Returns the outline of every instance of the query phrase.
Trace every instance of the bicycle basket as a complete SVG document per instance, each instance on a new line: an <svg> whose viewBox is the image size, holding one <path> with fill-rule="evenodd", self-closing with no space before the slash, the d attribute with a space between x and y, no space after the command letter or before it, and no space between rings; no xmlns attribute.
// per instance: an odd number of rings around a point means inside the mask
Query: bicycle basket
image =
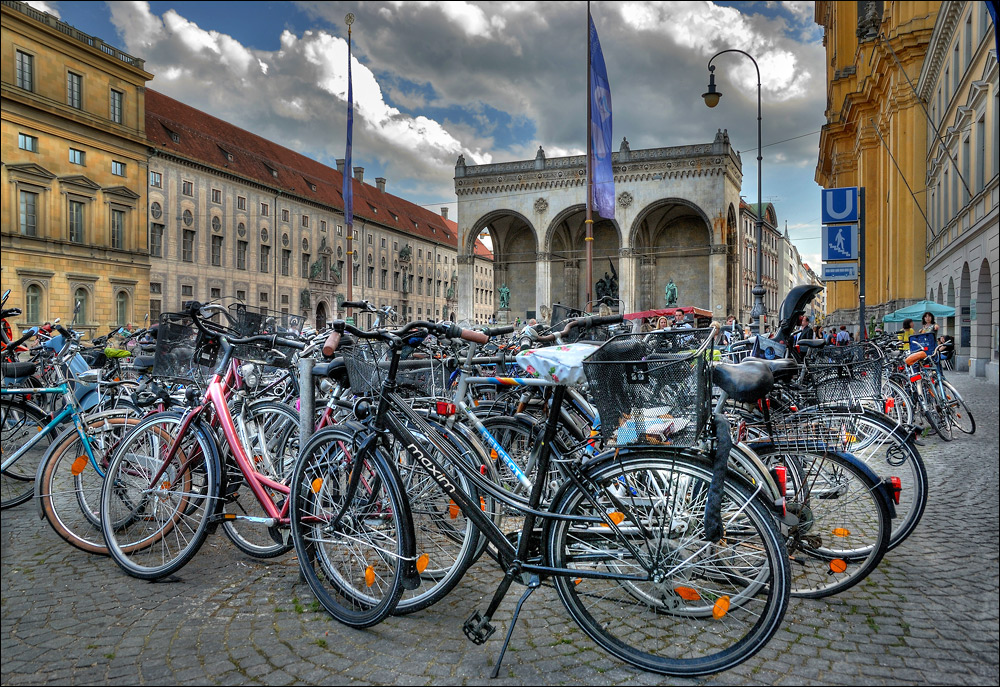
<svg viewBox="0 0 1000 687"><path fill-rule="evenodd" d="M303 324L303 317L271 311L264 308L254 308L241 303L230 306L230 314L233 318L236 336L243 337L262 335L299 335ZM279 367L288 367L296 349L282 346L271 347L265 342L251 344L241 344L234 347L234 357L245 362L252 362ZM270 351L277 350L285 355L284 359L277 358Z"/></svg>
<svg viewBox="0 0 1000 687"><path fill-rule="evenodd" d="M153 372L154 376L199 383L203 384L211 376L218 352L217 341L205 339L188 315L177 313L162 313L160 317L154 356Z"/></svg>
<svg viewBox="0 0 1000 687"><path fill-rule="evenodd" d="M392 352L386 342L358 340L353 347L345 348L340 351L346 367L351 388L356 395L367 396L378 396L387 381ZM443 360L432 358L409 358L399 362L396 378L397 393L406 398L429 397L442 397L448 388L448 372Z"/></svg>
<svg viewBox="0 0 1000 687"><path fill-rule="evenodd" d="M786 449L798 449L806 451L850 451L855 445L866 441L865 430L859 419L862 414L839 411L831 414L818 406L793 412L772 412L770 422L760 418L756 421L746 422L742 430L746 433L746 438L752 447L759 441Z"/></svg>
<svg viewBox="0 0 1000 687"><path fill-rule="evenodd" d="M876 346L869 342L843 347L826 347L814 350L805 358L805 363L815 388L818 403L828 403L848 400L881 399L884 370L883 352Z"/></svg>
<svg viewBox="0 0 1000 687"><path fill-rule="evenodd" d="M700 438L710 415L711 384L707 364L711 351L696 356L695 351L713 333L714 329L696 329L620 335L608 341L583 362L592 401L601 418L601 432L605 441L619 444L668 444L682 446L692 445Z"/></svg>

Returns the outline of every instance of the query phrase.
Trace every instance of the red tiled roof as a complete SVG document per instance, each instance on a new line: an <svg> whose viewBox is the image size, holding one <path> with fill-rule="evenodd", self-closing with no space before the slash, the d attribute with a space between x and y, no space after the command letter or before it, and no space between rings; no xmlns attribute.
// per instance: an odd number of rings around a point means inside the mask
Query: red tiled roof
<svg viewBox="0 0 1000 687"><path fill-rule="evenodd" d="M259 183L343 212L342 173L307 157L152 90L146 89L146 136L156 148ZM352 178L355 216L436 243L457 247L457 224L431 211ZM492 259L492 255L477 239L475 253L479 257Z"/></svg>

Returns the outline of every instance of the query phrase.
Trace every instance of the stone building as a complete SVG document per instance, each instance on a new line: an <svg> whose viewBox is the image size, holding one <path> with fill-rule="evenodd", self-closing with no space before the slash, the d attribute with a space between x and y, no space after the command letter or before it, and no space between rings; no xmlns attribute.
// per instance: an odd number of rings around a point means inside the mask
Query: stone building
<svg viewBox="0 0 1000 687"><path fill-rule="evenodd" d="M184 301L235 297L253 306L302 315L319 326L342 313L338 305L346 299L347 240L341 193L343 162L333 169L150 89L147 93L146 130L151 149L149 161L150 312L178 309ZM442 208L442 216L386 192L386 178L375 178L375 186L364 183L364 168L354 167L353 299L394 306L401 318L449 319L457 312L457 226ZM475 245L474 266L492 278L490 254L482 244ZM493 296L483 277L483 293L469 293L483 302L474 315L484 322Z"/></svg>
<svg viewBox="0 0 1000 687"><path fill-rule="evenodd" d="M741 159L721 130L714 141L702 144L631 151L624 140L620 150L612 155L616 193L616 217L611 220L595 217L593 232L593 281L617 275L621 307L624 312L663 307L665 286L673 278L682 304L707 308L724 318L738 283L738 272L728 269L731 257L737 255L739 193L742 180ZM505 283L510 290L509 318L544 316L545 309L557 303L581 309L587 306L587 294L596 297L595 284L586 284L585 235L585 156L547 158L540 147L534 160L470 166L461 156L455 167L455 186L458 202L460 318L475 318L475 284L480 281L473 266L473 246L483 231L491 235L495 292Z"/></svg>
<svg viewBox="0 0 1000 687"><path fill-rule="evenodd" d="M983 2L944 2L937 17L917 84L917 93L926 104L929 116L925 119L926 147L915 152L926 170L919 183L927 189L926 225L925 292L928 299L957 308L955 317L940 323L958 344L958 364L963 369L967 364L973 374L997 381L1000 340L1000 271L1000 164L998 67L993 22Z"/></svg>
<svg viewBox="0 0 1000 687"><path fill-rule="evenodd" d="M754 300L752 290L756 283L756 223L759 210L757 204L747 204L741 200L740 204L739 235L736 242L740 249L738 264L740 278L734 309L727 314L736 315L739 322L744 323L750 322ZM765 289L764 302L767 314L760 324L773 328L778 324L777 313L783 296L779 282L779 247L782 237L777 228L778 222L776 212L772 203L764 203L762 231L763 243L763 272L762 283Z"/></svg>
<svg viewBox="0 0 1000 687"><path fill-rule="evenodd" d="M140 321L146 311L150 267L147 249L146 218L147 207L144 90L152 75L144 70L144 62L21 2L2 3L2 37L0 41L0 81L2 85L2 140L0 236L2 288L13 291L7 305L23 308L15 323L22 328L58 318L69 324L76 303L81 306L75 325L82 332L103 334L114 325Z"/></svg>

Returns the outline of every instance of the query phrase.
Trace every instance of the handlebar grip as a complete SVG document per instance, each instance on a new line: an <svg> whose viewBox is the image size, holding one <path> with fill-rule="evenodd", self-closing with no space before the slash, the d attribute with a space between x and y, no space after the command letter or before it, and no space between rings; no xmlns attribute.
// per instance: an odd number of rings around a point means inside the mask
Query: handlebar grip
<svg viewBox="0 0 1000 687"><path fill-rule="evenodd" d="M341 337L341 332L333 331L327 338L323 345L322 349L324 356L329 357L333 356L340 343Z"/></svg>
<svg viewBox="0 0 1000 687"><path fill-rule="evenodd" d="M515 331L515 327L512 325L497 327L483 329L484 334L489 337L494 337L508 335Z"/></svg>
<svg viewBox="0 0 1000 687"><path fill-rule="evenodd" d="M346 301L341 304L341 307L349 308L367 309L368 305L368 301Z"/></svg>
<svg viewBox="0 0 1000 687"><path fill-rule="evenodd" d="M63 328L61 324L54 325L54 329L66 339L70 339L72 338L69 332L64 328Z"/></svg>
<svg viewBox="0 0 1000 687"><path fill-rule="evenodd" d="M619 323L623 321L624 317L620 313L615 315L601 316L592 317L591 322L593 326L599 326Z"/></svg>
<svg viewBox="0 0 1000 687"><path fill-rule="evenodd" d="M460 338L467 341L479 344L485 344L489 342L489 336L485 333L468 329L462 329L461 331Z"/></svg>
<svg viewBox="0 0 1000 687"><path fill-rule="evenodd" d="M8 344L8 348L15 348L19 346L38 332L37 327L32 327L25 331L19 339Z"/></svg>

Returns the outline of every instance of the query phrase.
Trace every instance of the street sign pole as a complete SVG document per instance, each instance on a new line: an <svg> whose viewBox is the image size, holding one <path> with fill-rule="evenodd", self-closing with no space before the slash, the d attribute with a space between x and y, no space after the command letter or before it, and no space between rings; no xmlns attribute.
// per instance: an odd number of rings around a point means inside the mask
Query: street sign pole
<svg viewBox="0 0 1000 687"><path fill-rule="evenodd" d="M859 279L859 321L860 327L858 340L862 341L867 339L865 312L865 280L866 274L865 270L866 262L865 227L866 214L865 203L865 187L858 187L858 218L859 222L858 237Z"/></svg>

